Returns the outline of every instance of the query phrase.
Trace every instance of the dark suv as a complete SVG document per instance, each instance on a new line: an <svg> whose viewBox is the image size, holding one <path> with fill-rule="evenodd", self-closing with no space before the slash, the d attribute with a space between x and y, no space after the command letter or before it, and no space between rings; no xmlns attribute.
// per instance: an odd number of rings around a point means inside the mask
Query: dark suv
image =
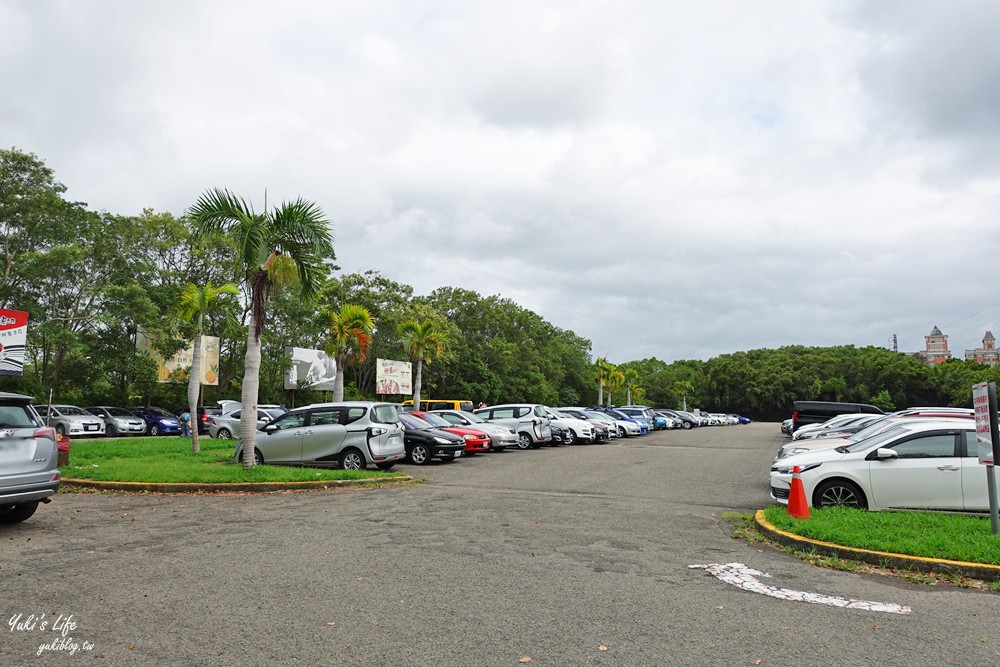
<svg viewBox="0 0 1000 667"><path fill-rule="evenodd" d="M40 417L31 405L32 397L23 395L0 392L0 524L9 524L21 522L32 516L40 502L50 502L50 497L56 493L60 483L60 473L57 467L58 454L56 433L52 427L44 426Z"/></svg>

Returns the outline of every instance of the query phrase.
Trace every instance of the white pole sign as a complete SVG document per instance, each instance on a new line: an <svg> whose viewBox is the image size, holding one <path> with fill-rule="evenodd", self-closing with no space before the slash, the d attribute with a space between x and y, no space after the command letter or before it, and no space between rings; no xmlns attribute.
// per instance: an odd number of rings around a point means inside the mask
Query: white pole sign
<svg viewBox="0 0 1000 667"><path fill-rule="evenodd" d="M979 463L987 465L994 465L992 429L997 428L990 419L988 382L983 382L973 386L973 394L978 450L978 457Z"/></svg>

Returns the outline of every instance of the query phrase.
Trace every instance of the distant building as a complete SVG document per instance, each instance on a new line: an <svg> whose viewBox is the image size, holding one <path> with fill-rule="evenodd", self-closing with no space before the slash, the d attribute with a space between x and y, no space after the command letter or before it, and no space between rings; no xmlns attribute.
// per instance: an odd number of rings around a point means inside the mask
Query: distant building
<svg viewBox="0 0 1000 667"><path fill-rule="evenodd" d="M919 353L920 357L929 365L933 366L952 358L951 352L949 351L947 342L948 336L943 334L937 326L934 326L929 335L925 336L925 350Z"/></svg>
<svg viewBox="0 0 1000 667"><path fill-rule="evenodd" d="M984 345L980 348L965 350L965 359L968 361L973 361L991 366L997 366L1000 362L1000 352L996 347L996 339L990 331L986 331L985 335L982 341Z"/></svg>

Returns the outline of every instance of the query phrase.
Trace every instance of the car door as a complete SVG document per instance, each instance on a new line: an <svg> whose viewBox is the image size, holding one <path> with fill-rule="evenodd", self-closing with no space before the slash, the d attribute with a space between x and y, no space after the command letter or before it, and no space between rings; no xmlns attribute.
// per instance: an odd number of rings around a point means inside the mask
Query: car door
<svg viewBox="0 0 1000 667"><path fill-rule="evenodd" d="M978 444L975 430L964 431L964 450L961 460L962 492L965 511L986 511L990 509L989 502L986 466L978 461Z"/></svg>
<svg viewBox="0 0 1000 667"><path fill-rule="evenodd" d="M309 411L309 421L303 432L303 439L302 460L307 463L332 464L338 459L344 444L348 428L341 423L342 407L318 407Z"/></svg>
<svg viewBox="0 0 1000 667"><path fill-rule="evenodd" d="M882 446L897 451L897 458L868 460L871 491L876 505L885 508L904 508L961 510L964 506L962 495L962 459L957 454L959 430L915 434Z"/></svg>
<svg viewBox="0 0 1000 667"><path fill-rule="evenodd" d="M307 413L303 411L288 413L271 423L266 430L258 434L255 445L260 449L266 463L298 463L302 461L303 443Z"/></svg>

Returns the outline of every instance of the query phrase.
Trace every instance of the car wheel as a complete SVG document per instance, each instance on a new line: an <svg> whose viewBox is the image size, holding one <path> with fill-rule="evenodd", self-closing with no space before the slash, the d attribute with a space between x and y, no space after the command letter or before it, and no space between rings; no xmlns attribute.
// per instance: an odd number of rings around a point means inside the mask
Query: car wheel
<svg viewBox="0 0 1000 667"><path fill-rule="evenodd" d="M255 465L264 465L265 463L263 456L259 449L255 448L254 455Z"/></svg>
<svg viewBox="0 0 1000 667"><path fill-rule="evenodd" d="M231 439L232 435L230 431L226 428L221 428L217 431L216 438L221 439Z"/></svg>
<svg viewBox="0 0 1000 667"><path fill-rule="evenodd" d="M818 508L835 506L844 507L852 507L862 509L868 509L867 500L859 487L851 482L844 480L828 480L817 487L814 493L813 506Z"/></svg>
<svg viewBox="0 0 1000 667"><path fill-rule="evenodd" d="M106 430L106 437L115 437L119 435L118 431L116 426L112 425L107 425Z"/></svg>
<svg viewBox="0 0 1000 667"><path fill-rule="evenodd" d="M156 425L152 425L149 429L149 435L154 437L160 435L160 428Z"/></svg>
<svg viewBox="0 0 1000 667"><path fill-rule="evenodd" d="M38 506L39 502L29 502L16 505L5 511L0 510L0 524L11 524L23 522L34 514Z"/></svg>
<svg viewBox="0 0 1000 667"><path fill-rule="evenodd" d="M376 465L378 469L383 471L391 469L395 464L395 462L388 462L384 463L377 463Z"/></svg>
<svg viewBox="0 0 1000 667"><path fill-rule="evenodd" d="M692 426L690 422L684 421L683 423L682 421L683 427L686 431L687 430L691 429Z"/></svg>
<svg viewBox="0 0 1000 667"><path fill-rule="evenodd" d="M430 452L426 445L416 443L410 451L409 458L412 463L418 465L425 465L431 458Z"/></svg>
<svg viewBox="0 0 1000 667"><path fill-rule="evenodd" d="M625 428L621 426L618 426L618 435L620 438L624 438L629 437Z"/></svg>
<svg viewBox="0 0 1000 667"><path fill-rule="evenodd" d="M574 432L570 429L568 429L567 433L564 440L564 444L568 445L572 445L576 443L576 436Z"/></svg>
<svg viewBox="0 0 1000 667"><path fill-rule="evenodd" d="M56 428L55 429L58 436L65 436L66 432L65 427L61 424L57 424Z"/></svg>
<svg viewBox="0 0 1000 667"><path fill-rule="evenodd" d="M367 465L363 455L359 450L351 448L345 451L342 455L339 461L339 468L346 470L362 470L366 469Z"/></svg>
<svg viewBox="0 0 1000 667"><path fill-rule="evenodd" d="M532 442L531 438L528 434L524 433L520 433L518 441L518 447L523 450L531 449Z"/></svg>

